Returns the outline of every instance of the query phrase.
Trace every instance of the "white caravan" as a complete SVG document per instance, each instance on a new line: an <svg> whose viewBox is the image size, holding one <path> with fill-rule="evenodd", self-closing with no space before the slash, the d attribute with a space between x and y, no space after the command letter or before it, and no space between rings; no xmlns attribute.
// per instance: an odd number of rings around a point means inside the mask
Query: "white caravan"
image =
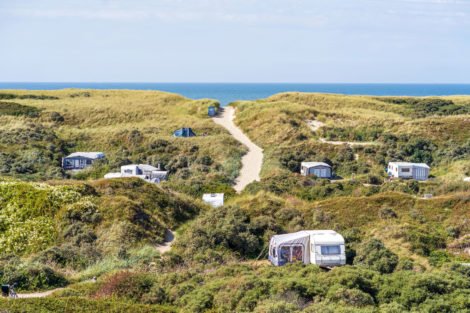
<svg viewBox="0 0 470 313"><path fill-rule="evenodd" d="M421 163L399 162L389 162L387 170L388 175L395 178L412 179L424 181L428 179L430 168L427 164Z"/></svg>
<svg viewBox="0 0 470 313"><path fill-rule="evenodd" d="M288 263L301 262L305 264L314 264L327 267L346 265L345 246L344 237L332 230L308 230L294 233L278 235L273 236L270 241L269 252L269 259L274 266L281 266Z"/></svg>

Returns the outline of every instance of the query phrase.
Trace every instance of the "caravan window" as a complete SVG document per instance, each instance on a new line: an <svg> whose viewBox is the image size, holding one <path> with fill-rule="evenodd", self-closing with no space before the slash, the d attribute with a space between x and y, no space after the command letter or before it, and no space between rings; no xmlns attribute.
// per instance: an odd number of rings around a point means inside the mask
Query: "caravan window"
<svg viewBox="0 0 470 313"><path fill-rule="evenodd" d="M321 246L321 254L324 255L336 255L341 253L341 250L339 245L330 245L326 246Z"/></svg>
<svg viewBox="0 0 470 313"><path fill-rule="evenodd" d="M277 257L276 251L276 247L274 247L273 246L271 255L275 258Z"/></svg>
<svg viewBox="0 0 470 313"><path fill-rule="evenodd" d="M283 246L280 247L279 260L281 263L296 262L300 261L301 263L303 260L303 255L304 249L302 245L296 244L295 245Z"/></svg>
<svg viewBox="0 0 470 313"><path fill-rule="evenodd" d="M303 250L302 246L293 246L292 249L292 257L291 262L295 262L302 261L303 259Z"/></svg>
<svg viewBox="0 0 470 313"><path fill-rule="evenodd" d="M290 247L288 246L282 246L280 250L280 261L285 262L285 263L289 262L290 256Z"/></svg>
<svg viewBox="0 0 470 313"><path fill-rule="evenodd" d="M401 172L405 173L409 173L410 172L410 168L403 168L402 167Z"/></svg>

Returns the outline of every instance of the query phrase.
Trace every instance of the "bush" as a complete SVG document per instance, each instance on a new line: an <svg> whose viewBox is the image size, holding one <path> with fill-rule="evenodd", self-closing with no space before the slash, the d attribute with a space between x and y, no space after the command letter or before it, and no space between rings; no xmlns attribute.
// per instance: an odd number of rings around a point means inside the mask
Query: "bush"
<svg viewBox="0 0 470 313"><path fill-rule="evenodd" d="M380 209L379 213L379 217L382 219L386 219L397 218L398 216L396 212L392 209L387 207L388 208L384 208Z"/></svg>
<svg viewBox="0 0 470 313"><path fill-rule="evenodd" d="M357 250L357 254L354 260L354 264L358 265L362 265L374 270L378 271L381 273L390 273L394 271L398 263L398 256L386 248L381 241L376 239L373 239L359 246Z"/></svg>
<svg viewBox="0 0 470 313"><path fill-rule="evenodd" d="M3 264L1 270L2 274L1 278L3 282L11 284L17 284L17 290L39 290L55 288L64 286L67 284L67 280L63 276L47 266L37 263L23 263L15 259Z"/></svg>
<svg viewBox="0 0 470 313"><path fill-rule="evenodd" d="M221 208L216 208L209 210L191 224L191 228L182 237L175 246L184 250L184 255L188 258L202 257L205 258L207 251L212 249L217 250L226 250L236 252L243 256L254 256L259 252L262 247L261 236L264 230L254 228L250 221L250 217L245 213L236 207L225 207Z"/></svg>
<svg viewBox="0 0 470 313"><path fill-rule="evenodd" d="M145 294L149 293L154 285L155 281L151 276L141 273L133 273L126 271L122 271L108 277L96 292L95 296L99 298L104 297L110 297L114 296L132 300L137 302L141 302Z"/></svg>
<svg viewBox="0 0 470 313"><path fill-rule="evenodd" d="M39 116L40 111L38 108L11 102L6 102L0 101L0 117L1 115L22 116L26 116L28 117L35 118Z"/></svg>
<svg viewBox="0 0 470 313"><path fill-rule="evenodd" d="M339 286L334 286L329 290L326 298L331 301L337 303L359 307L367 306L370 305L374 305L374 300L372 296L360 290L353 288L346 288Z"/></svg>

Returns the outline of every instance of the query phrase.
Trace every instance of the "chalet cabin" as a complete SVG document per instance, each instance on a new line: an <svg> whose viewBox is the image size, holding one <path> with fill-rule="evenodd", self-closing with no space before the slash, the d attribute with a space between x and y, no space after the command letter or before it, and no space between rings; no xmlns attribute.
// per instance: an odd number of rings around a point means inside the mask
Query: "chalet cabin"
<svg viewBox="0 0 470 313"><path fill-rule="evenodd" d="M301 174L304 176L309 176L313 175L319 178L331 178L332 176L332 169L330 165L326 163L322 162L302 162L301 165Z"/></svg>
<svg viewBox="0 0 470 313"><path fill-rule="evenodd" d="M211 117L213 117L217 115L217 108L214 106L209 106L208 109L208 115Z"/></svg>
<svg viewBox="0 0 470 313"><path fill-rule="evenodd" d="M207 203L213 207L220 207L224 205L224 194L222 193L213 193L209 194L204 194L202 200Z"/></svg>
<svg viewBox="0 0 470 313"><path fill-rule="evenodd" d="M62 168L65 170L80 170L90 166L97 160L105 158L105 154L101 152L76 152L62 158Z"/></svg>
<svg viewBox="0 0 470 313"><path fill-rule="evenodd" d="M271 238L269 248L269 259L272 264L276 266L281 266L290 263L301 262L305 264L314 264L326 267L340 266L346 264L345 247L345 242L343 236L332 230L306 230L293 233L276 235Z"/></svg>
<svg viewBox="0 0 470 313"><path fill-rule="evenodd" d="M168 172L160 169L160 167L155 167L150 165L142 164L133 164L129 165L121 166L121 171L116 173L109 173L104 176L104 178L109 179L114 178L137 177L142 179L148 182L157 183L168 179Z"/></svg>
<svg viewBox="0 0 470 313"><path fill-rule="evenodd" d="M196 136L196 135L191 128L181 128L177 130L173 133L174 138L175 137L192 137Z"/></svg>
<svg viewBox="0 0 470 313"><path fill-rule="evenodd" d="M426 163L397 162L390 162L388 165L387 172L390 177L400 178L407 179L412 179L424 181L428 179L430 167Z"/></svg>

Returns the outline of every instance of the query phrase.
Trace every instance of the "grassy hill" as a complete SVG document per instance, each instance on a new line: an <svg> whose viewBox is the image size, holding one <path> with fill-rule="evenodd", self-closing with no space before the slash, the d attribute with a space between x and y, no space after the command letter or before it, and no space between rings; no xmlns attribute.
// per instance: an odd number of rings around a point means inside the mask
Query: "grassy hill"
<svg viewBox="0 0 470 313"><path fill-rule="evenodd" d="M432 167L431 174L436 177L436 187L424 188L428 192L442 188L442 184L457 182L470 175L470 97L438 98L400 98L289 93L283 93L258 101L248 101L236 103L237 113L236 123L256 142L265 149L266 156L262 176L267 179L283 175L291 176L299 171L300 162L306 160L328 161L332 164L337 175L344 178L356 177L366 180L372 175L384 179L386 166L389 161L399 160L428 163ZM314 131L307 125L310 120L320 121L324 125ZM353 142L353 144L334 145L322 142L320 138L329 141Z"/></svg>
<svg viewBox="0 0 470 313"><path fill-rule="evenodd" d="M470 97L411 98L407 97L378 97L291 93L279 94L263 100L237 102L236 122L265 152L261 181L250 184L242 194L236 194L231 186L238 172L244 148L207 117L207 108L214 100L190 100L177 95L152 91L64 90L60 91L1 91L0 97L0 276L3 282L17 282L20 291L66 287L50 298L0 302L0 306L12 312L62 311L169 312L470 312L470 269L460 263L470 263L470 185L461 179L470 175ZM314 265L293 264L279 268L273 267L264 259L271 235L303 229L335 229L346 238L347 265L327 272ZM170 173L170 180L158 186L138 179L103 180L101 175L130 163L162 164ZM431 180L426 182L387 180L383 169L392 159L425 162L431 165ZM60 157L74 151L104 151L108 160L79 173L65 173L60 168ZM299 167L302 160L326 161L332 164L338 177L331 181L299 176ZM224 191L227 204L221 208L209 208L199 200L202 192ZM170 252L161 255L154 247L163 241L166 229L176 230L177 238ZM199 137L184 139L171 137L174 129L191 126ZM432 199L423 199L423 193L433 193ZM71 308L71 303L80 303L80 309ZM88 281L93 276L99 277L96 283Z"/></svg>
<svg viewBox="0 0 470 313"><path fill-rule="evenodd" d="M33 95L28 92L12 91L0 91L0 99L4 99L0 105L0 172L5 175L35 180L40 180L72 177L82 179L102 177L106 172L119 170L119 166L132 163L160 164L171 173L170 184L187 192L199 195L206 189L217 189L229 191L231 183L237 175L240 165L240 158L245 149L224 130L211 122L207 114L207 106L219 104L212 100L190 100L174 94L150 91L129 91L64 90L60 91L38 91ZM103 151L107 157L107 162L99 164L90 170L74 176L61 170L61 157L76 151ZM173 131L182 127L192 127L198 137L184 139L172 137Z"/></svg>

